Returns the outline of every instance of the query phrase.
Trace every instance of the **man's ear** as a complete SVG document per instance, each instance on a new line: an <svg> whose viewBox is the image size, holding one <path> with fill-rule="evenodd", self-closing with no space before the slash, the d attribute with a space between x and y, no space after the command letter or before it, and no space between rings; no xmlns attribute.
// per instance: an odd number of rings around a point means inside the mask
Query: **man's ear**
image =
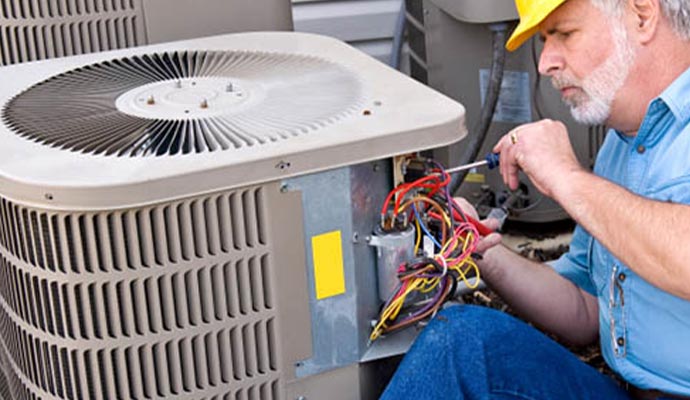
<svg viewBox="0 0 690 400"><path fill-rule="evenodd" d="M632 30L635 34L637 41L641 44L645 44L652 40L657 30L661 15L661 10L659 0L628 0L629 7L628 12L630 12L630 16L633 20L634 25Z"/></svg>

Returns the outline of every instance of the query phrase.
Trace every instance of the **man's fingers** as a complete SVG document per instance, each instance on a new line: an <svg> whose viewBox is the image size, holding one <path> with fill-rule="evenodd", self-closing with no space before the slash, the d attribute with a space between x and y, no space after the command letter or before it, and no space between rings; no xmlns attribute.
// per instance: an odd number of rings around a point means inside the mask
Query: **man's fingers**
<svg viewBox="0 0 690 400"><path fill-rule="evenodd" d="M519 163L521 154L520 151L520 143L515 144L511 144L509 148L504 151L505 157L501 156L501 165L504 165L502 172L504 183L512 190L517 189L519 182L519 174L520 168Z"/></svg>
<svg viewBox="0 0 690 400"><path fill-rule="evenodd" d="M465 198L459 197L455 197L454 199L457 204L462 210L465 214L469 214L472 218L477 219L478 219L478 215L475 209Z"/></svg>
<svg viewBox="0 0 690 400"><path fill-rule="evenodd" d="M484 253L487 250L501 243L502 238L500 234L496 233L493 233L480 240L475 251L480 254Z"/></svg>

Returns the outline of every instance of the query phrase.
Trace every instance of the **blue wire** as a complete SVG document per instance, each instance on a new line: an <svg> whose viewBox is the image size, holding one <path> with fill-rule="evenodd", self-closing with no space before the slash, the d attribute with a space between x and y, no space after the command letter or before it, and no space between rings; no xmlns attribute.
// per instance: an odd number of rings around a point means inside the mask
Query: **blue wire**
<svg viewBox="0 0 690 400"><path fill-rule="evenodd" d="M419 223L421 228L425 234L425 235L429 237L438 248L441 249L442 247L438 241L433 237L426 227L421 219L417 209L416 204L413 203L413 210L415 214L415 217Z"/></svg>

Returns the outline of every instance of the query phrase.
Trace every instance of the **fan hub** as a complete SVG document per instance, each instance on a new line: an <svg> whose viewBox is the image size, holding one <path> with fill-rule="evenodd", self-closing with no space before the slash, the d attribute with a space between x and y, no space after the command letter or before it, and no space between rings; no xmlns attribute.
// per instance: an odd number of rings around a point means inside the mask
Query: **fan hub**
<svg viewBox="0 0 690 400"><path fill-rule="evenodd" d="M115 104L117 109L126 114L142 118L153 119L179 120L205 118L236 113L261 100L264 92L256 85L225 77L194 77L175 80L169 80L150 83L131 89L118 97Z"/></svg>

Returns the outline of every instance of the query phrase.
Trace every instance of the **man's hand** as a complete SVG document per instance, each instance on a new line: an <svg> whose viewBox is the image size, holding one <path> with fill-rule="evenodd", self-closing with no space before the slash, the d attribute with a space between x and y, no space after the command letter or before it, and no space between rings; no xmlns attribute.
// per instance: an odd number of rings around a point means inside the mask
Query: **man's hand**
<svg viewBox="0 0 690 400"><path fill-rule="evenodd" d="M519 126L501 138L492 151L500 154L500 171L504 181L512 191L517 189L519 184L518 173L521 169L527 175L538 190L547 196L554 198L561 188L568 184L571 173L585 172L578 162L569 139L567 129L563 123L549 119Z"/></svg>
<svg viewBox="0 0 690 400"><path fill-rule="evenodd" d="M501 243L501 235L497 233L493 233L480 239L475 250L476 253L482 254L487 250ZM476 220L479 220L478 214L475 208L465 199L461 197L453 198L463 211L463 212ZM495 219L491 218L480 221L482 224L495 231L500 226L500 222Z"/></svg>

